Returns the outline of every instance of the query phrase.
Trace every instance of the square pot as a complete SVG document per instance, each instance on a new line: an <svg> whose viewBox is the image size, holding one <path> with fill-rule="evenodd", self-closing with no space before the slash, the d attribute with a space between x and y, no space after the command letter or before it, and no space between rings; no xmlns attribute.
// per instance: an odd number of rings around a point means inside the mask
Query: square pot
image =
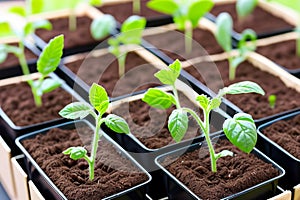
<svg viewBox="0 0 300 200"><path fill-rule="evenodd" d="M286 174L279 182L283 188L287 189L292 190L295 185L299 184L300 180L300 157L292 153L293 152L297 153L298 151L294 149L297 147L297 135L300 135L297 125L296 117L300 115L300 111L281 117L269 122L262 125L258 128L259 139L258 140L257 148L261 149L267 155L272 159L279 164L286 170ZM269 134L272 133L272 135Z"/></svg>
<svg viewBox="0 0 300 200"><path fill-rule="evenodd" d="M25 149L24 142L37 137L41 140L42 137L48 137L47 142L50 142L50 132L54 131L58 134L69 134L70 140L71 142L80 141L82 143L88 142L91 138L86 138L82 135L77 140L74 136L80 134L90 134L86 132L93 129L91 124L84 120L76 121L54 126L46 129L39 130L17 138L16 143L25 155L29 177L40 191L43 196L47 199L68 199L58 187L62 188L66 191L71 191L66 189L62 186L56 186L53 182L58 181L51 179L51 175L54 179L55 176L53 171L50 172L50 177L45 174L45 171L36 163L39 163L37 155L31 155L29 151ZM113 169L119 165L114 163L114 161L123 162L124 166L123 171L130 169L127 167L131 166L132 177L137 176L143 177L140 182L136 182L131 187L124 183L121 184L126 187L120 190L115 194L110 194L105 197L101 197L104 199L145 199L145 185L151 180L151 176L126 152L104 133L100 141L102 147L109 148L111 149L102 149L101 154L101 166L95 169L102 168L108 173L116 173L119 168ZM57 154L47 158L57 160L58 162L69 156L63 155L60 150ZM67 171L68 165L73 165L72 170L76 169L76 163L79 164L80 160L77 162L67 158L70 162L64 165L67 165L63 169ZM72 179L73 175L69 171L64 179ZM106 182L110 182L111 180L104 181L99 179L96 185L100 185ZM62 139L61 137L60 142L67 144L69 138ZM89 196L95 193L87 191L84 195ZM81 190L79 185L74 187L74 190L80 189ZM89 171L84 167L86 169L81 169L82 173L86 173L83 170ZM122 180L122 174L121 176L118 185ZM108 158L112 155L114 160ZM41 144L34 152L42 146ZM82 161L81 164L85 163L87 161ZM71 131L76 129L76 133ZM59 143L56 139L55 144ZM63 131L62 133L58 133L58 131ZM95 176L97 179L97 170ZM71 146L70 142L67 146ZM64 176L63 173L59 176ZM85 181L81 183L84 184ZM93 184L89 186L92 187ZM80 132L80 130L84 132ZM121 161L117 160L121 159Z"/></svg>
<svg viewBox="0 0 300 200"><path fill-rule="evenodd" d="M258 0L257 6L251 14L244 19L244 21L239 20L235 8L236 0L214 0L215 4L214 8L210 12L214 17L213 21L215 21L218 14L222 12L228 12L232 16L234 23L234 29L233 36L238 42L241 38L240 34L244 29L249 28L253 29L257 34L258 38L263 38L275 35L292 31L297 25L295 19L297 19L297 15L293 12L286 12L285 8L279 5L261 0ZM268 19L268 22L266 23L265 19Z"/></svg>
<svg viewBox="0 0 300 200"><path fill-rule="evenodd" d="M197 143L187 147L181 148L157 157L155 161L158 166L163 170L168 181L168 191L169 199L175 200L178 199L202 199L194 193L194 189L189 188L179 180L165 167L172 165L178 159L183 164L188 161L188 156L191 156L190 161L193 162L193 157L196 155L189 154L199 150L198 157L204 154L205 156L204 150L200 155L201 149L206 147L203 143ZM283 169L269 158L258 150L255 147L254 150L250 153L255 155L255 157L259 159L255 161L260 162L268 163L270 169L270 165L278 171L278 175L272 178L270 178L259 183L259 182L255 185L250 187L239 192L223 198L221 199L266 199L270 195L274 195L276 191L276 187L278 182L278 179L282 177L285 173ZM189 166L183 167L184 169L189 170L188 174L190 174L188 179L190 184L193 185L193 174L197 174L197 172L193 173L192 164L192 162L190 168ZM225 164L226 169L228 169L226 173L230 174L230 167ZM223 135L219 139L224 140L225 136ZM184 159L179 159L183 156L187 157ZM240 150L234 150L235 154ZM200 168L198 173L202 174ZM246 162L244 158L242 163ZM251 170L246 167L247 171ZM178 165L178 171L179 169L179 163ZM202 168L205 168L203 164ZM210 170L209 166L207 170ZM203 170L202 173L206 173ZM186 176L183 173L182 176ZM225 173L224 176L228 176ZM207 152L207 148L205 151ZM217 170L221 170L220 168ZM218 161L221 162L221 160ZM232 175L238 177L238 176ZM199 178L200 181L200 175Z"/></svg>

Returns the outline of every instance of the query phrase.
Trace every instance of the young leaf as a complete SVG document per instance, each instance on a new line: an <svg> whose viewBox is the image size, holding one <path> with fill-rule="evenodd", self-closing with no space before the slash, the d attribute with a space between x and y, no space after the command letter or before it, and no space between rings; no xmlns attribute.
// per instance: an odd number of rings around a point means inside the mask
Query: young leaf
<svg viewBox="0 0 300 200"><path fill-rule="evenodd" d="M97 84L93 83L90 89L89 94L89 100L92 105L99 113L101 115L105 113L107 109L109 104L109 99L106 90L101 86Z"/></svg>
<svg viewBox="0 0 300 200"><path fill-rule="evenodd" d="M127 20L126 19L122 25L121 30L121 34L118 36L120 41L124 44L140 44L141 42L141 40L142 34L146 24L146 19L143 17L141 17L134 15L132 16L130 16Z"/></svg>
<svg viewBox="0 0 300 200"><path fill-rule="evenodd" d="M62 109L59 113L59 115L65 118L70 119L75 119L79 118L82 119L89 115L92 110L90 106L88 104L80 102L75 102L70 104L69 104Z"/></svg>
<svg viewBox="0 0 300 200"><path fill-rule="evenodd" d="M173 63L169 65L168 69L163 69L153 75L157 78L164 84L170 85L174 85L177 78L179 77L181 69L181 63L176 59Z"/></svg>
<svg viewBox="0 0 300 200"><path fill-rule="evenodd" d="M91 33L94 39L98 39L96 40L102 39L108 36L116 29L117 25L115 18L111 15L106 14L94 20L93 21L91 25Z"/></svg>
<svg viewBox="0 0 300 200"><path fill-rule="evenodd" d="M39 89L41 90L42 94L50 92L57 88L61 86L61 82L57 80L50 78L48 78L44 80L43 81Z"/></svg>
<svg viewBox="0 0 300 200"><path fill-rule="evenodd" d="M233 156L233 152L226 150L224 150L220 152L215 155L216 159L220 159L218 158L229 156Z"/></svg>
<svg viewBox="0 0 300 200"><path fill-rule="evenodd" d="M173 0L152 0L147 3L147 5L148 7L156 11L166 14L173 15L179 9L179 5Z"/></svg>
<svg viewBox="0 0 300 200"><path fill-rule="evenodd" d="M187 12L188 18L192 23L193 27L196 27L198 25L199 19L203 17L206 13L210 11L214 4L212 0L197 0L199 1L194 1L189 7L188 14Z"/></svg>
<svg viewBox="0 0 300 200"><path fill-rule="evenodd" d="M219 98L212 98L214 99L210 100L209 109L212 110L213 110L219 107L221 103L221 99Z"/></svg>
<svg viewBox="0 0 300 200"><path fill-rule="evenodd" d="M217 29L215 33L215 36L219 44L224 50L224 51L229 52L232 50L232 40L231 35L233 24L231 16L227 13L220 13L216 20Z"/></svg>
<svg viewBox="0 0 300 200"><path fill-rule="evenodd" d="M102 4L102 0L89 0L89 4L95 6L100 6Z"/></svg>
<svg viewBox="0 0 300 200"><path fill-rule="evenodd" d="M244 113L238 113L231 119L226 119L223 125L223 130L226 136L232 144L233 144L237 147L242 151L246 153L250 153L254 147L256 143L257 139L257 135L256 128L254 121L251 116L251 115Z"/></svg>
<svg viewBox="0 0 300 200"><path fill-rule="evenodd" d="M197 96L196 100L199 104L200 106L203 110L207 110L208 107L210 102L210 98L203 94L198 96Z"/></svg>
<svg viewBox="0 0 300 200"><path fill-rule="evenodd" d="M60 62L62 54L63 54L64 41L64 37L63 35L59 35L52 39L50 41L47 45L43 50L39 57L37 64L37 68L40 73L45 76L54 71L58 66Z"/></svg>
<svg viewBox="0 0 300 200"><path fill-rule="evenodd" d="M236 8L238 16L243 18L244 17L245 17L251 13L255 8L258 2L258 0L237 0L236 4Z"/></svg>
<svg viewBox="0 0 300 200"><path fill-rule="evenodd" d="M12 35L13 33L12 31L9 23L4 21L2 23L0 20L0 31L1 29L0 33L0 37L4 36L3 37Z"/></svg>
<svg viewBox="0 0 300 200"><path fill-rule="evenodd" d="M117 133L122 133L129 134L130 132L129 126L128 125L124 119L118 116L113 114L109 114L105 119L105 122L106 126L112 130Z"/></svg>
<svg viewBox="0 0 300 200"><path fill-rule="evenodd" d="M249 81L243 81L231 85L220 90L219 95L224 96L222 95L229 94L236 94L253 93L257 93L263 95L265 94L264 90L257 84L253 82Z"/></svg>
<svg viewBox="0 0 300 200"><path fill-rule="evenodd" d="M52 29L52 25L50 21L43 19L44 20L39 20L32 22L32 26L33 30L32 32L37 29L43 29L50 30Z"/></svg>
<svg viewBox="0 0 300 200"><path fill-rule="evenodd" d="M85 148L83 147L71 147L69 148L64 151L63 150L63 154L68 155L70 155L70 158L74 160L77 160L83 158L87 155L87 152Z"/></svg>
<svg viewBox="0 0 300 200"><path fill-rule="evenodd" d="M26 17L26 12L25 7L21 6L12 6L14 7L10 7L9 10L10 13L13 13L23 17Z"/></svg>
<svg viewBox="0 0 300 200"><path fill-rule="evenodd" d="M177 110L173 110L173 111L169 117L168 124L168 128L170 132L172 137L176 142L180 142L184 136L188 128L188 118L187 113L183 111L180 109L175 109Z"/></svg>
<svg viewBox="0 0 300 200"><path fill-rule="evenodd" d="M269 95L268 99L270 107L270 108L274 109L276 104L277 96L273 94L274 95Z"/></svg>
<svg viewBox="0 0 300 200"><path fill-rule="evenodd" d="M151 106L155 108L162 109L166 109L170 107L172 105L176 103L174 98L172 95L155 88L150 88L146 93L142 99L145 102Z"/></svg>

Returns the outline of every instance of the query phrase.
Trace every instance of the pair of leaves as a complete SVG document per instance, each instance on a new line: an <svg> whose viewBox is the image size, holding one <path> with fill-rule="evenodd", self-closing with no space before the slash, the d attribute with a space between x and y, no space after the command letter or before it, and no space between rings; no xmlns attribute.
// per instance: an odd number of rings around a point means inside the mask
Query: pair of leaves
<svg viewBox="0 0 300 200"><path fill-rule="evenodd" d="M86 155L87 157L87 150L83 147L70 147L64 151L63 150L63 154L68 155L70 155L70 158L74 160L77 160L85 157Z"/></svg>
<svg viewBox="0 0 300 200"><path fill-rule="evenodd" d="M217 97L212 99L211 99L205 95L203 94L201 95L199 95L196 99L202 109L207 113L211 112L210 111L219 107L221 103L221 99Z"/></svg>

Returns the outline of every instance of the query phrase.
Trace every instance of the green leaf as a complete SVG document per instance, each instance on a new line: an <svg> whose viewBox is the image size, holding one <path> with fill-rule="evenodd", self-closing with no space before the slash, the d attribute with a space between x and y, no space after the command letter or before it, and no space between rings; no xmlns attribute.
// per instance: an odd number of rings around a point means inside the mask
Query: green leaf
<svg viewBox="0 0 300 200"><path fill-rule="evenodd" d="M168 124L168 128L170 132L172 137L176 142L180 142L184 136L188 128L188 118L187 113L180 109L175 109L177 110L173 110L173 111L169 117Z"/></svg>
<svg viewBox="0 0 300 200"><path fill-rule="evenodd" d="M93 112L91 108L88 104L80 102L75 102L70 104L69 104L62 109L59 113L59 115L65 118L70 119L75 119L79 118L82 119L89 115L91 111L92 112Z"/></svg>
<svg viewBox="0 0 300 200"><path fill-rule="evenodd" d="M162 13L172 15L177 12L178 8L179 10L179 5L173 0L152 0L147 3L147 7L149 7L149 8Z"/></svg>
<svg viewBox="0 0 300 200"><path fill-rule="evenodd" d="M270 107L270 108L274 109L276 104L277 96L273 94L274 95L269 95L268 99Z"/></svg>
<svg viewBox="0 0 300 200"><path fill-rule="evenodd" d="M155 108L162 109L166 109L173 105L176 102L174 97L172 95L160 90L155 88L150 88L145 94L143 98L141 99L149 105Z"/></svg>
<svg viewBox="0 0 300 200"><path fill-rule="evenodd" d="M0 44L0 63L4 62L6 60L7 56L6 45L2 44Z"/></svg>
<svg viewBox="0 0 300 200"><path fill-rule="evenodd" d="M244 113L238 113L231 119L226 119L223 125L223 130L226 136L232 144L233 144L237 147L242 151L246 153L250 153L255 146L257 140L257 136L256 127L254 121L251 116L251 115Z"/></svg>
<svg viewBox="0 0 300 200"><path fill-rule="evenodd" d="M197 96L196 100L199 104L200 106L203 110L207 110L208 107L210 102L210 98L203 94L202 94L198 96Z"/></svg>
<svg viewBox="0 0 300 200"><path fill-rule="evenodd" d="M186 20L185 16L179 15L175 15L173 18L173 20L176 25L177 29L183 31L185 30L185 26Z"/></svg>
<svg viewBox="0 0 300 200"><path fill-rule="evenodd" d="M0 37L3 37L12 35L13 33L12 31L9 23L4 21L5 22L0 22L0 31L1 29L0 33Z"/></svg>
<svg viewBox="0 0 300 200"><path fill-rule="evenodd" d="M28 24L27 22L24 28L23 36L21 37L25 37L31 34L32 32L33 34L33 26L32 22L28 22Z"/></svg>
<svg viewBox="0 0 300 200"><path fill-rule="evenodd" d="M105 113L109 105L109 99L106 90L101 86L95 83L93 83L89 91L89 100L92 105L99 113L101 115Z"/></svg>
<svg viewBox="0 0 300 200"><path fill-rule="evenodd" d="M129 134L130 132L129 126L128 125L126 121L122 118L118 116L113 114L109 114L105 119L105 122L106 126L112 130L117 133L122 133Z"/></svg>
<svg viewBox="0 0 300 200"><path fill-rule="evenodd" d="M231 85L220 90L219 94L222 96L226 94L236 94L253 93L257 93L263 95L265 94L264 90L257 84L253 82L249 81L244 81L236 83L235 83Z"/></svg>
<svg viewBox="0 0 300 200"><path fill-rule="evenodd" d="M48 78L44 80L43 81L39 89L40 91L41 89L42 94L50 92L57 88L61 86L61 82L59 80L51 79L53 78Z"/></svg>
<svg viewBox="0 0 300 200"><path fill-rule="evenodd" d="M68 150L63 151L63 154L68 155L70 155L70 158L74 160L77 160L83 158L87 155L87 150L83 147L71 147L67 149Z"/></svg>
<svg viewBox="0 0 300 200"><path fill-rule="evenodd" d="M116 29L117 25L115 18L111 15L106 14L104 15L93 20L93 21L90 28L91 33L94 39L98 39L96 40L102 39L108 36Z"/></svg>
<svg viewBox="0 0 300 200"><path fill-rule="evenodd" d="M89 0L89 4L95 6L100 6L102 4L102 0Z"/></svg>
<svg viewBox="0 0 300 200"><path fill-rule="evenodd" d="M177 78L179 77L181 69L181 64L179 60L177 58L173 63L169 65L168 69L163 69L158 72L154 74L155 77L159 79L161 83L169 85L174 85L176 81Z"/></svg>
<svg viewBox="0 0 300 200"><path fill-rule="evenodd" d="M32 21L33 30L40 29L50 30L52 29L52 25L50 21L46 20L38 20L33 22Z"/></svg>
<svg viewBox="0 0 300 200"><path fill-rule="evenodd" d="M132 16L130 16L122 25L121 30L121 34L118 36L120 41L124 44L140 44L141 42L142 34L145 28L146 24L146 20L145 18L134 15Z"/></svg>
<svg viewBox="0 0 300 200"><path fill-rule="evenodd" d="M252 12L255 8L258 2L258 0L237 0L236 4L236 8L238 16L243 18L244 17L245 17L251 13L252 13Z"/></svg>
<svg viewBox="0 0 300 200"><path fill-rule="evenodd" d="M54 71L55 71L59 64L62 56L63 54L64 41L64 37L63 35L59 35L52 39L50 41L43 50L39 57L37 64L37 69L42 75L46 76L50 73Z"/></svg>
<svg viewBox="0 0 300 200"><path fill-rule="evenodd" d="M210 102L209 106L210 110L213 110L219 107L221 103L221 99L216 97L217 98L213 98Z"/></svg>
<svg viewBox="0 0 300 200"><path fill-rule="evenodd" d="M26 17L26 11L24 7L22 6L12 6L11 8L10 6L9 12L12 13L16 14L23 17Z"/></svg>
<svg viewBox="0 0 300 200"><path fill-rule="evenodd" d="M197 0L199 1L194 1L189 7L188 14L187 12L188 18L192 23L193 27L195 27L197 26L200 19L201 18L208 12L210 11L214 4L212 0Z"/></svg>
<svg viewBox="0 0 300 200"><path fill-rule="evenodd" d="M222 157L231 156L233 156L233 152L232 152L228 150L222 150L222 151L216 154L215 156L216 160Z"/></svg>
<svg viewBox="0 0 300 200"><path fill-rule="evenodd" d="M44 5L44 1L42 0L30 0L31 10L32 11L28 14L36 14L42 12Z"/></svg>
<svg viewBox="0 0 300 200"><path fill-rule="evenodd" d="M216 20L216 24L217 28L215 34L215 36L219 44L224 50L224 51L229 52L232 50L232 40L231 35L233 24L231 16L227 13L222 13L220 14L219 14Z"/></svg>

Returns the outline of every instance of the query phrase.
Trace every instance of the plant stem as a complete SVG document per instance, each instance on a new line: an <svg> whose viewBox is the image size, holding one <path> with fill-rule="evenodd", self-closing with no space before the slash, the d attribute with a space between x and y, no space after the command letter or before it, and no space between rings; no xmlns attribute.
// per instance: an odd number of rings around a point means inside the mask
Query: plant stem
<svg viewBox="0 0 300 200"><path fill-rule="evenodd" d="M175 98L176 104L176 108L179 109L181 108L179 99L178 92L174 84L172 87L172 90Z"/></svg>
<svg viewBox="0 0 300 200"><path fill-rule="evenodd" d="M140 5L140 0L133 0L133 13L136 14L140 14L141 4Z"/></svg>
<svg viewBox="0 0 300 200"><path fill-rule="evenodd" d="M192 50L192 43L193 31L192 26L190 22L186 22L185 25L185 50L187 54L190 54Z"/></svg>
<svg viewBox="0 0 300 200"><path fill-rule="evenodd" d="M188 108L184 108L182 109L189 113L190 113L197 122L200 127L204 133L205 138L208 146L210 155L211 163L211 168L212 172L217 172L216 158L215 153L211 140L209 136L210 131L209 122L209 112L204 111L204 122L202 122L198 115L192 110Z"/></svg>
<svg viewBox="0 0 300 200"><path fill-rule="evenodd" d="M125 73L125 64L126 60L127 52L123 53L119 53L121 54L116 58L118 59L119 71L119 77L121 78Z"/></svg>
<svg viewBox="0 0 300 200"><path fill-rule="evenodd" d="M228 59L229 63L229 80L231 80L231 81L235 79L236 69L237 68L233 66L233 59L230 55Z"/></svg>
<svg viewBox="0 0 300 200"><path fill-rule="evenodd" d="M298 38L296 42L296 50L297 56L300 56L300 33L298 33Z"/></svg>
<svg viewBox="0 0 300 200"><path fill-rule="evenodd" d="M31 87L32 93L33 94L35 103L37 107L40 107L42 104L42 97L41 96L37 94L37 88L35 87Z"/></svg>
<svg viewBox="0 0 300 200"><path fill-rule="evenodd" d="M71 9L71 12L69 16L69 30L71 31L75 31L77 27L77 20L76 15L74 9Z"/></svg>

